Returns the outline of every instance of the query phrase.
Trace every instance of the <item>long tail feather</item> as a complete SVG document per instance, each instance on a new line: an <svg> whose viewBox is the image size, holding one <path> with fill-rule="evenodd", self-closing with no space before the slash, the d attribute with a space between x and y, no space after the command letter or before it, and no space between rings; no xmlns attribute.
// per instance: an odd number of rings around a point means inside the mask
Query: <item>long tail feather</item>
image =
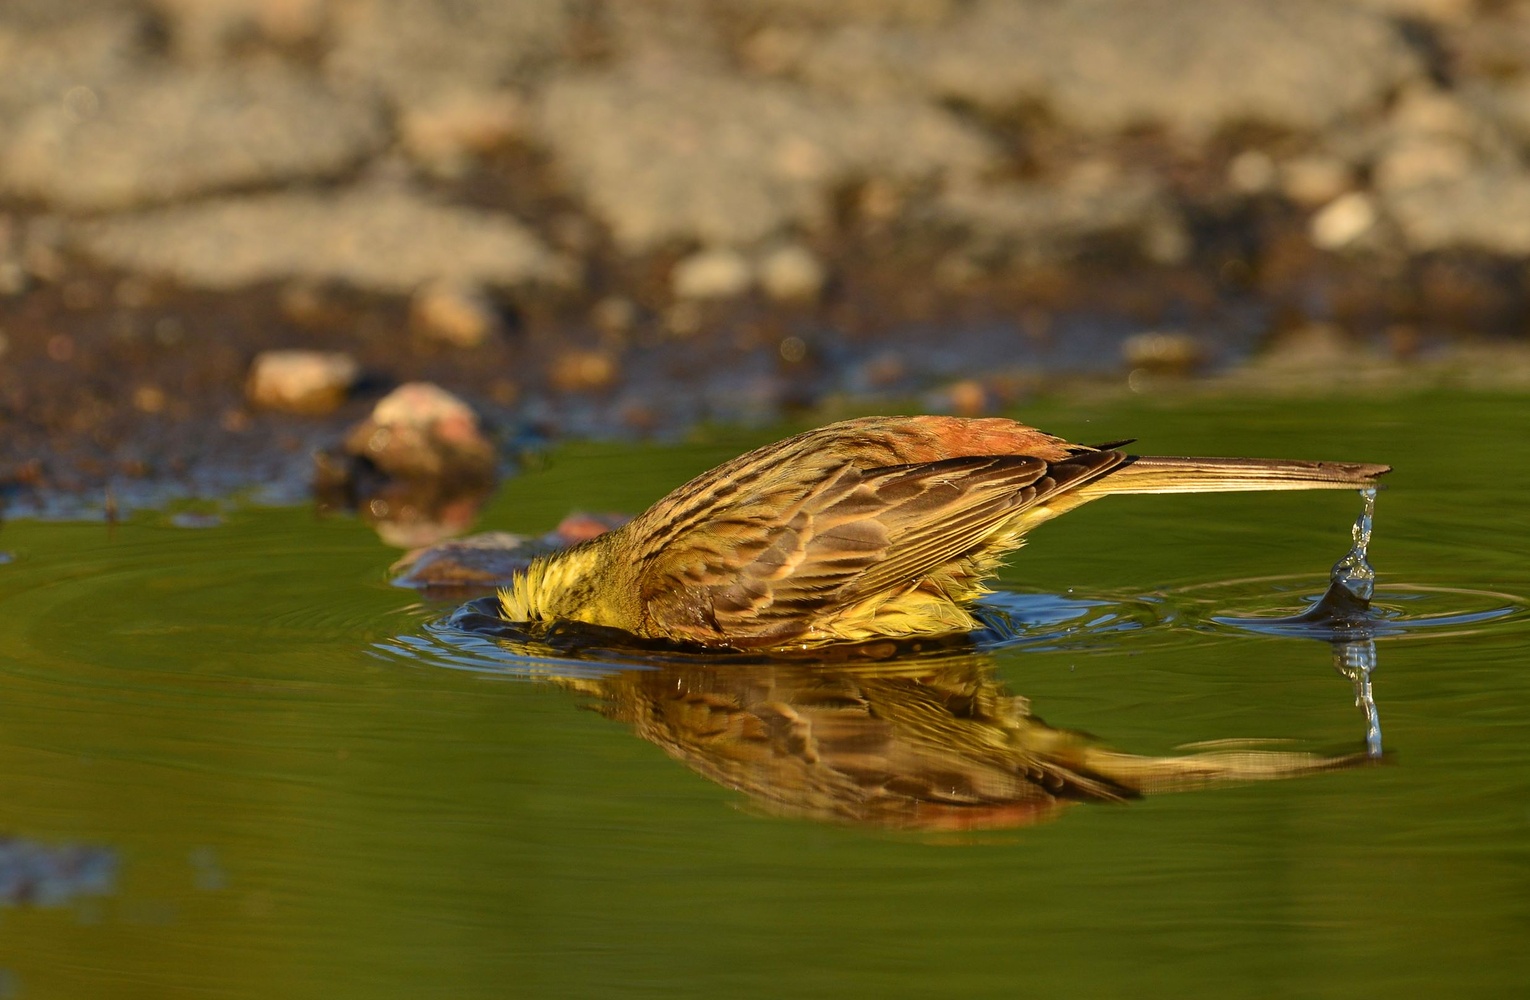
<svg viewBox="0 0 1530 1000"><path fill-rule="evenodd" d="M1079 491L1086 498L1123 493L1182 493L1322 489L1355 489L1373 486L1378 477L1390 471L1390 467L1382 464L1235 458L1128 456L1125 462L1100 479L1085 485Z"/></svg>

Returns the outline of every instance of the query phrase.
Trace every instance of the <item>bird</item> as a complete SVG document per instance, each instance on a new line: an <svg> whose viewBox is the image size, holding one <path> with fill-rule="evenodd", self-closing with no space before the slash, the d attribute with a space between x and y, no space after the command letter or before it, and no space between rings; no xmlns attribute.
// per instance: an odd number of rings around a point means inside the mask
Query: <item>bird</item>
<svg viewBox="0 0 1530 1000"><path fill-rule="evenodd" d="M498 593L501 616L515 623L580 622L686 646L754 650L933 636L981 629L972 609L1008 553L1022 545L1032 528L1097 498L1113 494L1348 488L1367 489L1391 467L1374 463L1142 456L1122 450L1133 440L1083 446L1010 419L925 415L861 417L837 422L767 444L695 477L619 528L534 560Z"/></svg>

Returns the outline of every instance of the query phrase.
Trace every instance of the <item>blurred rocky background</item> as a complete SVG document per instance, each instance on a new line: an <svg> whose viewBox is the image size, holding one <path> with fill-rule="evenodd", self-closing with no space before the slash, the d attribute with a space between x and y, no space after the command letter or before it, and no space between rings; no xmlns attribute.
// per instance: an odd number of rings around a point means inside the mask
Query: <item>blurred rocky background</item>
<svg viewBox="0 0 1530 1000"><path fill-rule="evenodd" d="M420 381L451 391L502 455L549 436L671 435L699 421L770 421L796 410L881 399L971 415L1009 407L1053 386L1109 384L1147 393L1196 383L1280 391L1430 384L1525 387L1530 195L1530 3L1514 0L252 0L6 0L0 7L0 493L14 508L46 512L80 495L140 498L262 485L279 494L306 491L319 448L321 479L397 445L393 427L436 417L366 415L393 388Z"/></svg>

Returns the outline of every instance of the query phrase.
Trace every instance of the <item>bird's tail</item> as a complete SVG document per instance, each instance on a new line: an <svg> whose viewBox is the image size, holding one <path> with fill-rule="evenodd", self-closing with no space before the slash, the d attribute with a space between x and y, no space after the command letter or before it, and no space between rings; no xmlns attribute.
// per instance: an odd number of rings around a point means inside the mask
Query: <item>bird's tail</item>
<svg viewBox="0 0 1530 1000"><path fill-rule="evenodd" d="M1320 489L1360 489L1374 486L1377 478L1392 470L1386 464L1228 458L1130 456L1107 475L1080 487L1081 499L1121 493L1184 493Z"/></svg>

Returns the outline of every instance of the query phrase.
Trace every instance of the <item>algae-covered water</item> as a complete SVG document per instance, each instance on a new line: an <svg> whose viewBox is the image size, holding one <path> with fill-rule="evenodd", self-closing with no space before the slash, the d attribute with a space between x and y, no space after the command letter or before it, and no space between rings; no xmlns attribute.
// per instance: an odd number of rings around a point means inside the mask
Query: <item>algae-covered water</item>
<svg viewBox="0 0 1530 1000"><path fill-rule="evenodd" d="M1524 399L1442 395L1361 401L1039 404L1015 415L1086 442L1136 436L1143 452L1383 460L1397 466L1378 501L1371 557L1377 572L1373 688L1386 756L1367 764L1365 718L1327 640L1245 624L1302 610L1346 548L1361 501L1352 492L1110 498L1042 528L1013 562L991 607L1013 631L976 649L928 653L930 667L727 664L727 690L811 684L820 669L864 691L891 691L920 670L985 697L1026 697L1034 716L1139 758L1184 755L1192 742L1345 763L1285 780L1223 783L1056 809L990 809L975 823L836 813L833 790L808 802L636 722L612 700L665 674L608 657L561 667L440 623L462 602L432 602L387 583L395 552L358 521L224 503L214 519L142 511L120 524L7 522L0 539L0 997L1121 996L1519 996L1530 982L1530 426ZM482 526L540 533L571 509L635 511L690 475L774 434L713 432L681 447L571 446L504 486Z"/></svg>

